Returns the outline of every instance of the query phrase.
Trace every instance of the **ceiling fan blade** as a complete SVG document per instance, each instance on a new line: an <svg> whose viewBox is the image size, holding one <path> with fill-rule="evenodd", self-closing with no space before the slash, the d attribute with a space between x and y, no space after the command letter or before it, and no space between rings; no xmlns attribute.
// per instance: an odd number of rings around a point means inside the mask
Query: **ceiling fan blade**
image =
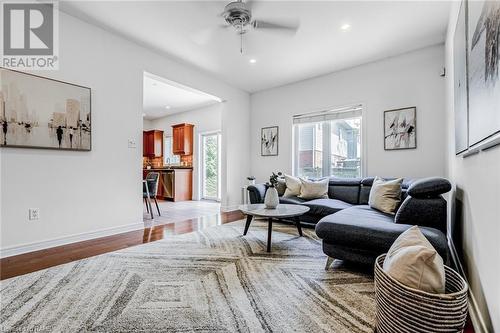
<svg viewBox="0 0 500 333"><path fill-rule="evenodd" d="M294 33L299 29L300 24L298 20L294 20L278 22L273 22L258 20L253 20L252 25L255 29L259 30L263 29L280 30L285 32L289 32Z"/></svg>
<svg viewBox="0 0 500 333"><path fill-rule="evenodd" d="M254 10L255 6L255 1L253 0L246 0L248 1L244 1L246 8L251 11Z"/></svg>

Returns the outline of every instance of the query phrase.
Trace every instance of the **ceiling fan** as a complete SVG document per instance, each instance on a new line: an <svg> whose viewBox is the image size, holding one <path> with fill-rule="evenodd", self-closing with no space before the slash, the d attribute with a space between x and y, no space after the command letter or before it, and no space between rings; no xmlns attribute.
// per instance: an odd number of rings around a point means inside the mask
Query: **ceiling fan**
<svg viewBox="0 0 500 333"><path fill-rule="evenodd" d="M286 22L282 20L280 22L277 20L271 22L262 20L253 19L252 14L252 9L253 1L244 2L241 0L237 0L226 5L222 14L221 15L227 23L221 27L233 27L240 36L240 52L243 53L243 35L247 33L251 29L272 31L292 33L296 32L299 26L298 20L295 20Z"/></svg>

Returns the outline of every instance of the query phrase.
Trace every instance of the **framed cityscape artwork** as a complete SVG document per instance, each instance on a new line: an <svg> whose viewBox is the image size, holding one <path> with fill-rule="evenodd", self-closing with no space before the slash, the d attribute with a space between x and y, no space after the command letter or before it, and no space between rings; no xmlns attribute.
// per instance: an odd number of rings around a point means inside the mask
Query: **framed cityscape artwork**
<svg viewBox="0 0 500 333"><path fill-rule="evenodd" d="M38 76L21 72L0 68L0 123L1 127L0 140L0 146L5 147L37 148L67 150L91 151L91 92L90 88Z"/></svg>
<svg viewBox="0 0 500 333"><path fill-rule="evenodd" d="M261 156L278 156L278 126L274 126L272 127L266 127L261 129Z"/></svg>
<svg viewBox="0 0 500 333"><path fill-rule="evenodd" d="M384 149L388 150L415 149L417 146L416 123L416 107L408 107L399 109L384 111Z"/></svg>

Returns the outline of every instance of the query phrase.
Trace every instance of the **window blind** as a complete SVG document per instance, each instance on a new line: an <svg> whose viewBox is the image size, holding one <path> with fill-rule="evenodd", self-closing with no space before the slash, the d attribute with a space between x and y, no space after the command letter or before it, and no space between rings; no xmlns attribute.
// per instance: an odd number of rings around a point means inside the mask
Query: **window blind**
<svg viewBox="0 0 500 333"><path fill-rule="evenodd" d="M328 110L310 113L295 115L293 117L293 124L309 123L341 119L346 119L358 117L362 116L362 104L355 105L332 110Z"/></svg>

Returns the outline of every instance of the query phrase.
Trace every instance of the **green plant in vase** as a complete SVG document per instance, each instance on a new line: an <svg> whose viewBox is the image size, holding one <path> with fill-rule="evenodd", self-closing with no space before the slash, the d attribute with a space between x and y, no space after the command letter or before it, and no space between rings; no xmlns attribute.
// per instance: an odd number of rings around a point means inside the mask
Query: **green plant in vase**
<svg viewBox="0 0 500 333"><path fill-rule="evenodd" d="M269 179L269 182L266 183L267 188L264 200L265 207L269 209L273 209L277 207L279 203L279 199L278 194L276 187L278 183L278 178L283 175L282 174L281 172L276 172L278 173L273 172Z"/></svg>
<svg viewBox="0 0 500 333"><path fill-rule="evenodd" d="M278 173L273 172L269 179L269 182L266 183L266 186L271 187L276 187L278 183L278 178L282 176L282 172L278 172Z"/></svg>

